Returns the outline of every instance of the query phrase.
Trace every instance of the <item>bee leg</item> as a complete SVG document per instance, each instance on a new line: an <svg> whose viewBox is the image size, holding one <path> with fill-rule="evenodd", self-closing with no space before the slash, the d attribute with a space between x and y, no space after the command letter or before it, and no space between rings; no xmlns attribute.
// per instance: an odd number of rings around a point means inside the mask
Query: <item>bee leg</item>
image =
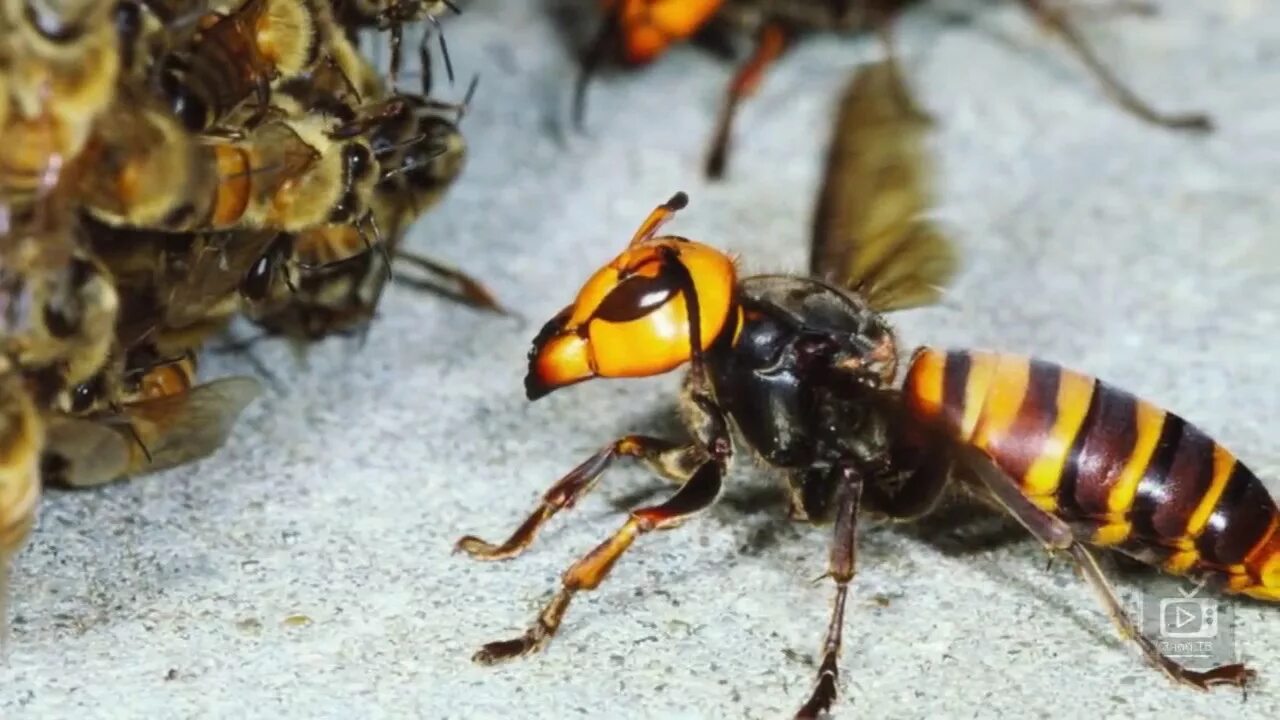
<svg viewBox="0 0 1280 720"><path fill-rule="evenodd" d="M390 58L389 77L391 89L393 94L398 92L398 77L402 62L402 55L403 27L401 23L394 23L390 29Z"/></svg>
<svg viewBox="0 0 1280 720"><path fill-rule="evenodd" d="M717 122L705 168L706 177L713 179L722 178L725 172L734 116L740 101L754 94L759 86L769 65L781 55L786 46L787 33L779 23L767 23L761 30L755 49L744 65L737 72L731 83Z"/></svg>
<svg viewBox="0 0 1280 720"><path fill-rule="evenodd" d="M449 295L469 305L501 314L507 315L512 314L499 304L491 292L481 283L459 270L447 266L423 256L397 250L395 257L403 260L456 286L457 290L452 292L428 280L408 278L402 275L396 275L398 281L415 288Z"/></svg>
<svg viewBox="0 0 1280 720"><path fill-rule="evenodd" d="M1215 685L1232 685L1243 688L1255 675L1254 671L1239 663L1227 664L1200 671L1189 669L1164 654L1124 610L1093 555L1084 544L1077 539L1067 523L1035 505L1015 482L975 453L969 465L998 502L1021 524L1051 551L1067 551L1083 576L1098 596L1122 636L1135 642L1148 660L1174 680L1203 690Z"/></svg>
<svg viewBox="0 0 1280 720"><path fill-rule="evenodd" d="M851 467L845 466L838 469L840 476L835 498L836 510L833 539L830 551L828 575L836 582L836 595L830 622L823 645L823 654L817 682L808 700L794 716L798 719L817 718L820 714L829 710L837 694L838 666L848 586L855 572L857 519L863 482L860 474Z"/></svg>
<svg viewBox="0 0 1280 720"><path fill-rule="evenodd" d="M564 573L561 588L544 608L533 625L519 638L485 644L473 657L473 661L486 666L541 650L556 632L573 597L579 590L592 590L599 586L619 558L638 536L654 530L670 529L712 505L719 495L722 485L723 465L713 460L706 460L672 497L662 504L635 509L619 530L581 558Z"/></svg>
<svg viewBox="0 0 1280 720"><path fill-rule="evenodd" d="M1086 16L1093 18L1113 17L1123 15L1129 15L1145 17L1155 17L1159 15L1159 7L1153 2L1146 0L1112 0L1108 4L1100 6L1093 6L1087 5L1071 10L1077 17Z"/></svg>
<svg viewBox="0 0 1280 720"><path fill-rule="evenodd" d="M444 31L439 22L434 16L429 16L428 20L438 39L442 59L445 65L446 77L451 87L455 82L455 73L445 37ZM431 32L424 32L421 37L418 50L420 59L424 61L424 69L426 60L429 56L429 49L428 44L431 36ZM428 91L424 88L423 95L429 95Z"/></svg>
<svg viewBox="0 0 1280 720"><path fill-rule="evenodd" d="M434 84L433 67L428 45L429 33L425 32L419 41L418 51L421 77L420 86L422 97L426 98L430 96ZM443 34L441 34L442 48L443 46ZM450 76L452 79L452 71L450 71Z"/></svg>
<svg viewBox="0 0 1280 720"><path fill-rule="evenodd" d="M1213 120L1204 113L1167 114L1157 111L1140 98L1113 74L1095 53L1063 10L1047 7L1044 0L1018 0L1022 5L1039 21L1052 32L1058 35L1081 60L1102 85L1105 92L1126 111L1148 123L1173 129L1201 132L1213 131Z"/></svg>
<svg viewBox="0 0 1280 720"><path fill-rule="evenodd" d="M599 451L568 473L546 491L539 505L502 545L494 545L474 536L462 537L455 546L479 559L488 560L507 559L520 554L531 544L538 529L561 509L570 508L593 488L601 475L617 458L625 456L641 459L660 475L677 482L686 482L700 463L705 461L705 455L696 444L680 445L664 439L639 435L628 435L617 440Z"/></svg>
<svg viewBox="0 0 1280 720"><path fill-rule="evenodd" d="M252 114L243 124L243 131L251 131L256 128L265 120L270 108L270 81L264 76L259 76L255 82L255 98L257 103Z"/></svg>

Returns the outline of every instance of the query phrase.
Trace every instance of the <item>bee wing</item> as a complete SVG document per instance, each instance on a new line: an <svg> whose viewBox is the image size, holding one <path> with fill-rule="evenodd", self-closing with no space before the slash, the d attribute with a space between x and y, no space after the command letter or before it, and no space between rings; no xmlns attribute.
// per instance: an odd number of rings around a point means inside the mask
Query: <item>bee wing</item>
<svg viewBox="0 0 1280 720"><path fill-rule="evenodd" d="M828 154L826 172L815 215L810 273L861 293L875 310L886 311L915 307L935 303L957 269L956 250L940 229L923 217L930 205L930 166L925 149L925 135L932 122L915 103L892 59L859 67L840 101L833 140Z"/></svg>
<svg viewBox="0 0 1280 720"><path fill-rule="evenodd" d="M133 461L132 441L126 429L96 420L62 416L53 416L47 421L42 473L43 482L74 487L89 487L109 482L127 474Z"/></svg>
<svg viewBox="0 0 1280 720"><path fill-rule="evenodd" d="M224 444L235 422L247 405L262 393L262 385L258 380L248 377L230 377L200 385L185 393L164 397L127 407L125 411L146 451L137 450L134 472L152 472L173 467L208 456Z"/></svg>
<svg viewBox="0 0 1280 720"><path fill-rule="evenodd" d="M278 233L274 231L237 231L202 235L192 243L186 257L176 263L164 281L166 287L163 291L166 326L182 328L205 319L216 306L233 298L247 272L263 255Z"/></svg>

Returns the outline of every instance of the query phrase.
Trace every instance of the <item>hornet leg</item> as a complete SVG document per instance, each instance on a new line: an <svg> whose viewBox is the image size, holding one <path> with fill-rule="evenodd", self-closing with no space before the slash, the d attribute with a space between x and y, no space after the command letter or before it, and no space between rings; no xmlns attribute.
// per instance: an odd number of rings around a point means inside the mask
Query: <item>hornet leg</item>
<svg viewBox="0 0 1280 720"><path fill-rule="evenodd" d="M1075 536L1066 522L1040 509L1029 500L1014 481L1000 471L983 456L971 463L981 481L1006 510L1050 550L1066 550L1085 579L1096 593L1122 636L1135 642L1149 661L1176 681L1201 689L1220 684L1244 687L1255 673L1242 664L1227 664L1200 671L1189 669L1165 655L1124 610L1093 555Z"/></svg>
<svg viewBox="0 0 1280 720"><path fill-rule="evenodd" d="M1127 112L1149 123L1173 129L1200 132L1210 132L1213 128L1213 121L1203 113L1168 114L1157 111L1139 97L1116 77L1099 58L1063 10L1047 7L1044 0L1018 0L1026 9L1047 28L1063 40L1102 84L1104 91Z"/></svg>
<svg viewBox="0 0 1280 720"><path fill-rule="evenodd" d="M672 528L713 504L721 491L723 466L715 460L707 460L673 496L664 503L635 510L621 528L609 538L578 560L563 576L562 587L545 607L533 625L519 638L485 644L473 657L474 662L489 665L541 650L556 632L573 597L580 590L592 590L598 587L621 556L638 536L655 530Z"/></svg>
<svg viewBox="0 0 1280 720"><path fill-rule="evenodd" d="M582 131L586 105L586 93L588 85L598 69L605 61L619 38L619 16L621 12L621 4L615 9L610 11L602 21L596 35L580 60L579 69L574 88L572 111L572 121L575 129Z"/></svg>
<svg viewBox="0 0 1280 720"><path fill-rule="evenodd" d="M769 23L762 28L754 51L747 61L737 72L730 86L718 119L705 168L706 177L719 180L724 174L732 131L732 124L739 103L756 92L769 65L777 59L785 49L787 38L785 30L778 23Z"/></svg>
<svg viewBox="0 0 1280 720"><path fill-rule="evenodd" d="M836 510L833 539L830 551L828 575L836 582L836 594L832 615L823 646L823 656L816 685L807 701L795 716L798 720L814 718L829 710L837 694L838 666L848 586L855 572L857 519L862 489L862 477L851 468L845 467L839 470L841 476L836 495Z"/></svg>
<svg viewBox="0 0 1280 720"><path fill-rule="evenodd" d="M520 554L531 544L539 528L562 509L571 507L594 487L605 470L620 456L638 458L644 461L660 475L684 483L689 479L705 456L698 445L681 445L658 438L628 434L602 449L559 480L544 495L540 504L506 541L497 546L474 536L462 537L455 546L478 559L487 560L508 559Z"/></svg>

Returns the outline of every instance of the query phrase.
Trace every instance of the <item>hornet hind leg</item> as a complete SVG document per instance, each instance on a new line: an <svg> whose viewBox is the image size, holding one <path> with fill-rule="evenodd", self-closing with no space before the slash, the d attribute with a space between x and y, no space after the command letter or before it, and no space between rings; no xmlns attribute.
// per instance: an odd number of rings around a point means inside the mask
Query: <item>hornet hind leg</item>
<svg viewBox="0 0 1280 720"><path fill-rule="evenodd" d="M1215 685L1229 685L1244 687L1255 675L1254 671L1239 663L1222 665L1203 671L1191 670L1164 654L1125 610L1110 585L1092 553L1075 535L1067 523L1037 507L1014 481L1001 472L978 451L973 450L967 463L996 500L1035 537L1052 551L1067 551L1082 575L1097 595L1122 636L1133 641L1150 662L1176 681L1203 690Z"/></svg>

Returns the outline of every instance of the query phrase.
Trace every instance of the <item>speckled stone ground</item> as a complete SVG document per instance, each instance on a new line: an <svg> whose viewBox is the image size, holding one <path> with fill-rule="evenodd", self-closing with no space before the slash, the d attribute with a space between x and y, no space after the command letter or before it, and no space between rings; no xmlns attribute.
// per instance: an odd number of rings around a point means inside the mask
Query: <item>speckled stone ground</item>
<svg viewBox="0 0 1280 720"><path fill-rule="evenodd" d="M879 52L868 40L813 39L786 57L742 114L731 183L708 186L699 176L702 148L730 68L693 49L677 51L644 73L611 77L593 88L587 133L563 132L572 74L570 57L539 2L480 0L447 27L459 72L484 76L466 129L474 144L468 171L444 206L421 223L411 244L481 276L530 322L497 319L397 288L363 350L340 340L317 346L303 368L282 344L261 344L258 354L288 379L251 408L226 449L209 462L87 493L49 493L36 535L15 570L11 653L0 673L0 716L7 718L323 718L784 717L806 696L828 611L831 588L809 581L823 570L826 531L787 524L766 477L740 466L718 508L679 530L643 538L604 587L574 604L562 634L544 655L492 670L469 663L476 645L521 630L551 591L562 568L619 524L625 506L663 487L634 466L613 471L594 496L549 527L528 556L489 566L449 553L461 533L498 537L511 528L553 479L612 437L629 430L668 431L674 378L587 384L529 405L520 387L525 349L539 322L562 306L585 276L619 249L645 212L679 188L693 198L676 229L741 254L748 269L799 269L805 261L808 222L835 92L857 63ZM1280 389L1275 374L1280 326L1280 132L1280 19L1265 0L1165 1L1162 17L1090 24L1104 54L1132 84L1163 107L1211 110L1221 129L1205 140L1149 129L1110 106L1078 64L1012 5L952 1L977 21L953 25L927 9L909 15L900 38L924 102L943 122L936 139L942 167L939 213L963 245L967 265L945 306L897 317L905 341L1026 351L1094 373L1181 412L1239 452L1262 477L1280 474ZM941 522L928 531L866 526L847 628L841 718L1273 717L1280 706L1280 612L1255 604L1233 603L1238 651L1262 673L1247 702L1230 690L1203 694L1173 687L1118 640L1088 590L1062 562L1046 570L1042 551L1025 539L978 547ZM1117 579L1127 598L1162 585L1128 572ZM210 375L250 371L225 357L209 365Z"/></svg>

